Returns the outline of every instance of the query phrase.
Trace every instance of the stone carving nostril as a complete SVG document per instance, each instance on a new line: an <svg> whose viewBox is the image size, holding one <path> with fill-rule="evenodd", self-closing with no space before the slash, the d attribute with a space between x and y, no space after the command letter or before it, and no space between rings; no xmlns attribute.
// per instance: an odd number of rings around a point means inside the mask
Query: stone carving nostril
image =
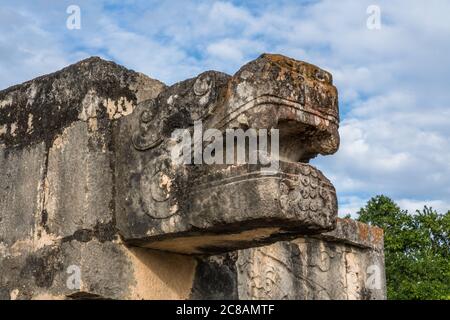
<svg viewBox="0 0 450 320"><path fill-rule="evenodd" d="M201 75L203 76L198 77L195 82L193 86L193 92L194 90L195 95L200 96L206 95L212 88L214 84L214 79L209 75Z"/></svg>
<svg viewBox="0 0 450 320"><path fill-rule="evenodd" d="M319 81L324 82L330 82L330 78L328 74L325 72L321 70L317 70L315 74L315 78Z"/></svg>
<svg viewBox="0 0 450 320"><path fill-rule="evenodd" d="M141 114L140 120L144 123L147 123L151 121L154 117L154 113L152 111L148 110L144 110Z"/></svg>
<svg viewBox="0 0 450 320"><path fill-rule="evenodd" d="M140 121L144 123L147 123L154 119L156 115L155 107L155 103L154 100L150 100L145 102L144 103L145 109L141 112L140 117Z"/></svg>

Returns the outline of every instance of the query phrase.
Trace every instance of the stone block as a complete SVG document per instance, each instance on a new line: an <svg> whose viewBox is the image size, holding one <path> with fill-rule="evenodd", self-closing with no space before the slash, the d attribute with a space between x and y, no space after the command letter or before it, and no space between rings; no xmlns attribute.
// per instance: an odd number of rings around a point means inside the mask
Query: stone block
<svg viewBox="0 0 450 320"><path fill-rule="evenodd" d="M88 298L158 298L164 292L169 297L185 297L189 290L168 281L171 287L166 287L158 275L152 275L152 263L156 266L161 265L161 257L149 258L152 254L128 248L120 242L115 224L114 180L115 160L111 133L115 122L119 119L132 113L138 103L155 97L166 86L160 82L112 63L94 57L77 63L57 72L0 91L0 299L59 299L83 297ZM67 285L69 266L79 266L82 281L80 289L72 290ZM160 267L157 272L164 273Z"/></svg>
<svg viewBox="0 0 450 320"><path fill-rule="evenodd" d="M0 146L0 248L4 248L14 246L21 246L26 241L32 241L35 236L35 225L43 222L39 220L41 216L43 201L42 192L43 188L46 160L46 153L44 144L40 143L23 149L11 150Z"/></svg>
<svg viewBox="0 0 450 320"><path fill-rule="evenodd" d="M381 229L347 219L339 219L336 230L313 237L302 237L289 242L279 242L269 246L244 250L239 251L237 261L237 275L239 299L310 299L355 300L386 299L386 289L383 248L383 233Z"/></svg>
<svg viewBox="0 0 450 320"><path fill-rule="evenodd" d="M196 263L194 258L138 248L127 248L119 240L111 241L102 241L94 239L84 242L75 239L69 241L55 242L29 252L9 252L2 256L0 263L1 268L0 283L0 299L11 299L16 300L29 299L44 300L53 299L188 299L191 293Z"/></svg>

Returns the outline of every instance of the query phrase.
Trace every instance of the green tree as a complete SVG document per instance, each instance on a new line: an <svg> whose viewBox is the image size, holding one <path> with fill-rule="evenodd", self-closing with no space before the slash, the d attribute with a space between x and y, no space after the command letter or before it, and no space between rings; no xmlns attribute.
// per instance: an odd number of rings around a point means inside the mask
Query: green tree
<svg viewBox="0 0 450 320"><path fill-rule="evenodd" d="M381 195L375 197L368 201L367 205L358 212L358 220L365 223L383 228L385 233L385 260L387 284L387 294L389 299L450 299L450 210L445 214L439 214L431 208L425 206L422 211L411 214L403 210L388 197Z"/></svg>

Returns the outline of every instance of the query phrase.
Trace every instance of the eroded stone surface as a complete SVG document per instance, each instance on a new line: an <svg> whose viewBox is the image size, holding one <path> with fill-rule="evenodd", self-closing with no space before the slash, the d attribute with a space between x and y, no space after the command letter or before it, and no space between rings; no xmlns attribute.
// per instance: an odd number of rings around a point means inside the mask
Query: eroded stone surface
<svg viewBox="0 0 450 320"><path fill-rule="evenodd" d="M155 97L164 87L163 83L98 58L90 58L52 74L0 91L0 294L2 299L61 299L69 297L100 298L159 298L164 297L183 298L189 295L189 280L186 286L172 284L168 287L153 270L166 269L160 258L150 259L151 253L127 249L120 241L115 223L114 188L115 161L111 130L116 120L131 113L140 101ZM80 289L71 289L67 284L71 265L80 268L82 282ZM153 260L154 269L144 267L148 260ZM185 263L188 270L194 269L195 261ZM157 291L149 291L151 286Z"/></svg>
<svg viewBox="0 0 450 320"><path fill-rule="evenodd" d="M381 229L346 219L339 219L336 230L322 235L311 237L304 237L288 242L279 242L269 246L239 251L237 262L238 286L239 298L244 299L326 299L353 300L386 299L383 247L383 237ZM371 237L371 242L367 241Z"/></svg>
<svg viewBox="0 0 450 320"><path fill-rule="evenodd" d="M241 250L215 256L199 257L190 299L246 299L261 300L272 299L305 300L314 299L353 300L386 299L386 290L383 248L383 233L381 229L373 227L348 219L338 219L336 231L314 236L304 236L291 241L282 241L266 246Z"/></svg>
<svg viewBox="0 0 450 320"><path fill-rule="evenodd" d="M10 247L17 243L26 239L33 240L36 228L36 214L39 213L42 207L42 184L45 171L46 152L44 144L41 143L34 146L11 152L4 147L0 147L0 237L0 246Z"/></svg>
<svg viewBox="0 0 450 320"><path fill-rule="evenodd" d="M195 258L158 252L137 248L128 248L119 242L101 242L94 239L87 242L73 240L46 246L40 249L22 253L14 256L10 255L2 256L0 284L3 294L0 299L187 299L190 295L192 288L196 262ZM81 281L79 288L71 287L75 268L77 268Z"/></svg>
<svg viewBox="0 0 450 320"><path fill-rule="evenodd" d="M154 97L165 86L160 82L149 78L139 73L133 72L112 62L108 62L96 57L92 57L65 68L60 71L34 79L19 85L0 91L0 144L16 148L43 141L50 145L57 134L73 122L79 119L84 121L95 118L100 129L102 125L107 125L108 109L114 108L113 116L117 113L122 115L131 113L138 102Z"/></svg>

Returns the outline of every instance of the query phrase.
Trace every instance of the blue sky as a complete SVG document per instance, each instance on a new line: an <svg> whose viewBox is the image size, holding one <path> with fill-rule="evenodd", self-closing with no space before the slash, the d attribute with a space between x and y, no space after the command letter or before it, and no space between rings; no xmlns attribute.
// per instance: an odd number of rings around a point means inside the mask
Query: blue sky
<svg viewBox="0 0 450 320"><path fill-rule="evenodd" d="M264 52L280 53L315 64L332 72L340 95L341 125L341 148L336 155L318 158L313 161L334 183L338 192L341 214L356 212L372 196L385 193L411 212L427 204L441 211L450 210L450 1L334 1L121 1L2 1L0 7L0 89L56 70L89 56L97 55L171 84L210 69L233 73L243 64ZM66 29L67 7L73 4L81 8L81 30ZM381 8L381 30L369 30L366 25L368 6L375 4Z"/></svg>

